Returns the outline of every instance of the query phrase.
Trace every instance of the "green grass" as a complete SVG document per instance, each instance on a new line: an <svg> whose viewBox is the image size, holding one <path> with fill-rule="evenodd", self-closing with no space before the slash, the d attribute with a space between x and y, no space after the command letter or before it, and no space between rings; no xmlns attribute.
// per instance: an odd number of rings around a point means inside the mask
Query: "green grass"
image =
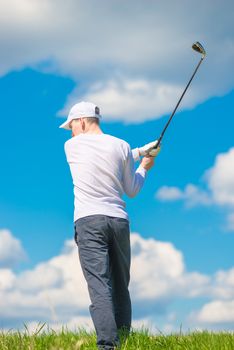
<svg viewBox="0 0 234 350"><path fill-rule="evenodd" d="M149 349L188 350L234 350L234 333L215 333L203 331L186 334L158 335L151 335L145 330L140 331L132 331L128 338L122 341L121 350L145 350ZM0 350L81 350L96 349L96 338L94 333L88 333L81 330L76 333L65 330L65 329L58 333L50 330L48 332L42 331L44 325L41 325L35 333L30 335L26 327L25 332L14 332L10 331L7 333L0 332Z"/></svg>

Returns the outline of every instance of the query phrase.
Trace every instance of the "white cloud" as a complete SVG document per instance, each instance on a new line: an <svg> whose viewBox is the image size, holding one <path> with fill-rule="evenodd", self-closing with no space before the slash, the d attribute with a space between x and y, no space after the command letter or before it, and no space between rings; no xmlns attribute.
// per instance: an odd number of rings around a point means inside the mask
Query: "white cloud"
<svg viewBox="0 0 234 350"><path fill-rule="evenodd" d="M156 193L156 198L163 201L168 201L183 200L185 201L187 206L190 207L200 204L204 205L208 205L212 203L212 201L209 194L198 187L192 184L187 184L184 190L180 190L179 188L175 187L164 186L159 189Z"/></svg>
<svg viewBox="0 0 234 350"><path fill-rule="evenodd" d="M224 206L234 207L234 148L230 148L226 153L222 153L217 155L213 167L205 171L202 178L206 183L206 190L202 190L197 186L190 184L186 185L184 191L176 187L164 186L159 189L156 194L156 197L161 200L170 201L184 199L187 203L192 205L199 204L207 205L208 204L214 204ZM230 223L232 219L232 216L230 216Z"/></svg>
<svg viewBox="0 0 234 350"><path fill-rule="evenodd" d="M13 285L15 280L15 276L13 272L9 269L2 269L1 267L0 272L0 290L8 289L12 287Z"/></svg>
<svg viewBox="0 0 234 350"><path fill-rule="evenodd" d="M219 271L215 274L214 279L214 286L212 289L213 296L217 298L221 298L226 300L229 299L233 299L234 301L234 268L231 269L227 271Z"/></svg>
<svg viewBox="0 0 234 350"><path fill-rule="evenodd" d="M205 191L198 186L191 184L185 186L184 190L174 186L163 186L157 190L156 195L155 193L156 198L162 201L170 201L183 200L188 207L199 205L210 205L212 204L220 207L224 207L228 211L226 229L230 231L234 231L234 212L233 214L234 206L234 148L230 148L227 152L219 154L216 157L213 167L205 171L202 177L203 182L205 182Z"/></svg>
<svg viewBox="0 0 234 350"><path fill-rule="evenodd" d="M176 187L163 186L157 191L156 195L156 199L157 198L163 201L170 201L179 200L184 198L184 193L180 189Z"/></svg>
<svg viewBox="0 0 234 350"><path fill-rule="evenodd" d="M234 206L234 148L231 148L228 152L217 155L214 166L206 172L205 177L207 181L209 189L212 193L212 195L214 202L220 205L227 205Z"/></svg>
<svg viewBox="0 0 234 350"><path fill-rule="evenodd" d="M26 319L32 319L36 317L40 319L52 320L52 322L61 320L62 318L64 322L69 322L70 318L80 313L82 315L87 312L89 301L86 285L78 260L76 247L69 241L65 243L65 250L58 256L38 265L33 269L19 273L16 277L13 284L11 284L7 290L0 292L0 313L1 317L16 318L21 318L22 314Z"/></svg>
<svg viewBox="0 0 234 350"><path fill-rule="evenodd" d="M184 271L184 266L182 254L174 248L171 243L158 242L153 239L146 240L137 234L132 234L131 238L132 246L132 272L131 287L134 299L137 300L159 299L164 297L168 297L171 293L175 283ZM152 279L154 281L155 289L152 285Z"/></svg>
<svg viewBox="0 0 234 350"><path fill-rule="evenodd" d="M25 260L26 258L26 254L22 246L20 241L14 237L13 236L9 230L3 229L4 230L0 230L0 268L10 268L16 265L20 262Z"/></svg>
<svg viewBox="0 0 234 350"><path fill-rule="evenodd" d="M215 300L211 302L204 305L201 309L201 310L196 313L191 314L189 318L193 318L193 323L196 319L196 322L198 322L202 324L223 324L228 323L233 324L234 322L234 300L228 301L219 300Z"/></svg>
<svg viewBox="0 0 234 350"><path fill-rule="evenodd" d="M144 79L139 80L118 77L118 78L102 82L98 82L91 86L90 86L89 90L82 98L82 99L95 102L98 106L103 106L102 111L106 120L119 119L129 122L140 122L145 120L158 118L171 111L172 106L176 104L178 96L180 96L182 92L182 88L179 84L178 86L161 81L151 81ZM72 104L76 103L77 95L79 95L79 91L75 90L72 95L67 105L71 106ZM64 109L60 114L67 114L68 110ZM168 103L169 100L171 104Z"/></svg>
<svg viewBox="0 0 234 350"><path fill-rule="evenodd" d="M96 0L87 1L83 0L56 1L22 0L20 4L17 0L1 1L0 26L0 42L2 50L0 66L0 74L29 66L71 77L76 82L78 87L68 101L75 99L92 98L101 108L108 119L119 119L129 122L137 122L162 115L171 110L186 82L199 59L199 55L190 49L193 42L199 39L207 49L208 54L200 72L200 79L195 79L192 87L183 101L182 108L192 107L212 96L219 96L233 89L233 77L230 73L234 56L234 33L232 25L233 2L228 0L225 4L208 0L188 4L187 0L181 0L179 4L169 1L160 2L151 1L146 7L144 1L112 1L104 0L100 3ZM198 8L202 11L202 16L194 16ZM215 23L214 18L219 18L219 27Z"/></svg>
<svg viewBox="0 0 234 350"><path fill-rule="evenodd" d="M26 270L15 274L9 269L0 269L1 282L0 287L0 315L3 328L23 327L23 322L27 324L31 332L37 328L39 322L46 322L52 329L59 330L65 325L71 330L81 326L92 329L92 323L88 313L89 299L86 285L78 259L77 247L73 241L66 241L61 254L37 265L31 270ZM234 299L234 268L227 271L219 271L211 277L195 271L191 272L186 271L182 253L169 242L159 242L152 238L145 239L136 233L131 233L131 240L132 253L131 282L130 286L135 318L133 323L136 328L143 319L145 325L155 329L155 311L165 319L164 329L173 329L173 322L177 319L172 311L166 311L172 303L181 298L186 300L203 297L229 303ZM195 311L196 320L202 324L202 319L199 315L199 311Z"/></svg>

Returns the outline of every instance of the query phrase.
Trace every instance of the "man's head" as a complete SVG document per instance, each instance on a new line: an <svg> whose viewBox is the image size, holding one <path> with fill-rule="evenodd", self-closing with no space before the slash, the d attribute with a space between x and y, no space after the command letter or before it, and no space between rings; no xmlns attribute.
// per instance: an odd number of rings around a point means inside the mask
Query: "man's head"
<svg viewBox="0 0 234 350"><path fill-rule="evenodd" d="M69 130L73 131L72 132L72 136L76 136L82 133L95 133L100 132L99 123L99 119L95 117L83 117L85 118L81 118L73 119L69 124Z"/></svg>
<svg viewBox="0 0 234 350"><path fill-rule="evenodd" d="M82 102L76 104L72 107L70 111L67 119L60 127L68 130L72 130L72 135L77 135L81 133L86 132L91 128L97 126L98 128L99 124L99 120L101 117L99 107L98 107L94 104L90 102L86 102L82 101Z"/></svg>

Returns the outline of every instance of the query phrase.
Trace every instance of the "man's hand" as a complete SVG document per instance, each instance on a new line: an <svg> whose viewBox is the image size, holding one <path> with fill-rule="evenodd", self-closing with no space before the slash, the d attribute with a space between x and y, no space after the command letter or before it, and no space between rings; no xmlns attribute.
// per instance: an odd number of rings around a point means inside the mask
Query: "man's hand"
<svg viewBox="0 0 234 350"><path fill-rule="evenodd" d="M160 146L156 147L158 148L152 148L157 144L157 140L154 141L149 143L139 148L139 152L140 156L144 156L149 155L153 157L156 157L160 151Z"/></svg>
<svg viewBox="0 0 234 350"><path fill-rule="evenodd" d="M146 170L150 170L153 167L154 163L154 157L148 156L148 155L144 157L143 157L141 162L141 166Z"/></svg>

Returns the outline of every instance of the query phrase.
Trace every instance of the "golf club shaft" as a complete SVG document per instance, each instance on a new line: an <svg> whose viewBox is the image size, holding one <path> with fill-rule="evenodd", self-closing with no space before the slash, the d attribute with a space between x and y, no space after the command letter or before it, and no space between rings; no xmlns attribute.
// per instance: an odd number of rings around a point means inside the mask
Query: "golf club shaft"
<svg viewBox="0 0 234 350"><path fill-rule="evenodd" d="M195 75L204 58L203 56L202 56L199 62L194 71L194 72L189 81L180 98L171 115L162 132L156 144L153 148L153 149L157 148L160 144L165 133L165 132L169 125L180 103L187 90Z"/></svg>

